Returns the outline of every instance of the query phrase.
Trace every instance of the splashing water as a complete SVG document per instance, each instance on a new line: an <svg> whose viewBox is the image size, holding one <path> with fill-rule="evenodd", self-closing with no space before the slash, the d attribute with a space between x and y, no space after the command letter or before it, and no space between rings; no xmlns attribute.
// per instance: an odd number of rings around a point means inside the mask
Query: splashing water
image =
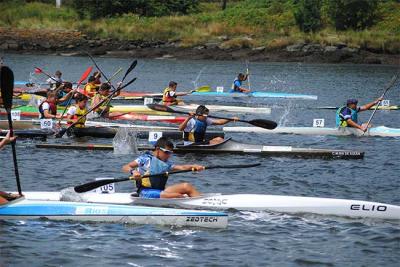
<svg viewBox="0 0 400 267"><path fill-rule="evenodd" d="M121 155L130 154L138 154L137 143L137 134L136 130L131 128L125 127L120 127L117 132L113 140L114 154L123 154Z"/></svg>
<svg viewBox="0 0 400 267"><path fill-rule="evenodd" d="M287 123L289 121L288 116L293 108L294 107L294 103L293 101L289 101L287 106L285 106L285 109L283 114L278 123L278 124L280 127L284 127Z"/></svg>
<svg viewBox="0 0 400 267"><path fill-rule="evenodd" d="M203 67L199 72L195 79L195 80L192 81L193 85L194 85L194 89L198 88L199 86L198 82L202 74L206 67Z"/></svg>

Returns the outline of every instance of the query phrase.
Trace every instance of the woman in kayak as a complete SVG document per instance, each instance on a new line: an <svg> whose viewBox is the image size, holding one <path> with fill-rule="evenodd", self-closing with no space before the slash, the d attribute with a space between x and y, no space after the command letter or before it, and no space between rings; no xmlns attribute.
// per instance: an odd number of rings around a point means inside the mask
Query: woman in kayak
<svg viewBox="0 0 400 267"><path fill-rule="evenodd" d="M143 154L133 161L123 166L123 171L131 174L136 181L137 191L140 197L147 198L181 198L186 196L193 197L200 196L200 194L192 184L188 183L181 183L165 187L169 176L165 175L160 175L156 177L142 178L142 175L163 173L171 171L184 170L188 170L199 171L204 170L204 166L195 164L185 165L175 165L169 160L172 155L174 146L166 137L162 137L155 143L155 148L152 152L148 151Z"/></svg>
<svg viewBox="0 0 400 267"><path fill-rule="evenodd" d="M179 125L179 130L184 132L184 145L189 145L194 143L199 144L212 144L210 145L221 143L224 139L220 137L216 137L208 141L205 140L206 132L208 126L213 125L222 125L226 124L231 121L236 121L240 119L238 117L234 117L230 120L224 119L214 119L208 118L209 110L203 104L197 107L195 114L191 112L189 116Z"/></svg>
<svg viewBox="0 0 400 267"><path fill-rule="evenodd" d="M358 112L360 112L368 110L373 106L377 104L381 101L383 100L383 98L379 98L374 101L370 103L364 105L360 107L357 106L359 100L355 99L348 99L346 105L346 106L341 107L337 110L336 115L336 126L339 127L352 127L357 128L364 132L368 131L367 130L367 124L365 123L361 124L358 124Z"/></svg>
<svg viewBox="0 0 400 267"><path fill-rule="evenodd" d="M239 73L237 77L234 81L231 88L230 93L234 93L238 92L245 93L249 93L250 91L250 90L243 87L242 86L242 82L248 79L248 75L244 75L243 73Z"/></svg>

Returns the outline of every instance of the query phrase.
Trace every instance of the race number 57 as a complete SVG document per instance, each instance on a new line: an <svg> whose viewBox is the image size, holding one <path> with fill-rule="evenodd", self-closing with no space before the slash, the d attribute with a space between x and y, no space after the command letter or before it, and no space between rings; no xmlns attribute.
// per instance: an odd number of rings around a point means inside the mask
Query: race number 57
<svg viewBox="0 0 400 267"><path fill-rule="evenodd" d="M313 127L324 127L324 119L313 119Z"/></svg>

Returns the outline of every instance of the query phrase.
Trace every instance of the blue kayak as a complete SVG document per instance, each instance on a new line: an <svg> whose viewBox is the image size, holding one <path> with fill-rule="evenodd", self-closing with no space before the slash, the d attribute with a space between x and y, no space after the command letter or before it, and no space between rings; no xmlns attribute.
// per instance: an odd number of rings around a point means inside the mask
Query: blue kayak
<svg viewBox="0 0 400 267"><path fill-rule="evenodd" d="M242 93L216 92L196 92L192 93L192 95L203 96L226 97L247 97L268 98L277 98L296 99L313 100L317 100L319 96L313 95L299 94L289 93L269 92L257 91L253 91L255 92L246 93Z"/></svg>

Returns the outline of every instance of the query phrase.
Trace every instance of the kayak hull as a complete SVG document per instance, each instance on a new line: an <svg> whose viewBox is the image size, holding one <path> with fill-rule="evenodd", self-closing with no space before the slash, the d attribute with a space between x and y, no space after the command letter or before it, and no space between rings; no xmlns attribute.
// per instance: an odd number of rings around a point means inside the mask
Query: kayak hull
<svg viewBox="0 0 400 267"><path fill-rule="evenodd" d="M391 128L383 126L369 128L367 132L363 133L361 130L354 128L346 127L334 128L306 127L278 127L272 130L268 130L257 127L223 127L223 132L247 132L267 134L288 134L311 135L323 135L346 136L352 135L355 136L371 136L392 137L396 137L400 136L400 129L396 128Z"/></svg>
<svg viewBox="0 0 400 267"><path fill-rule="evenodd" d="M128 193L100 194L99 193L87 193L79 194L82 201L92 203L105 203L126 204L143 205L155 207L173 207L195 209L227 210L231 209L247 211L268 211L293 214L302 214L307 213L323 215L340 216L354 218L366 218L383 219L400 220L400 206L368 201L326 198L312 197L275 195L253 194L207 194L203 196L194 198L162 199L145 199L132 196ZM28 192L24 193L28 199L42 199L56 201L62 199L62 194L59 192Z"/></svg>
<svg viewBox="0 0 400 267"><path fill-rule="evenodd" d="M68 202L45 200L20 199L0 206L0 219L7 220L12 219L16 220L35 219L44 218L54 220L66 220L92 222L134 223L135 224L155 224L160 225L187 226L213 228L226 228L228 220L226 214L218 212L206 211L191 211L179 209L161 208L155 208L136 206L109 204L92 203Z"/></svg>
<svg viewBox="0 0 400 267"><path fill-rule="evenodd" d="M248 144L239 143L230 139L226 139L223 143L216 145L209 146L205 145L199 146L185 146L177 145L173 152L178 153L193 153L200 154L198 153L209 154L225 153L234 154L249 154L269 156L299 157L306 158L340 159L363 159L365 152L346 150L312 149L313 148L297 148L289 146L268 146ZM36 148L70 149L85 150L114 150L113 145L109 144L37 144ZM137 146L138 150L151 150L152 146Z"/></svg>

